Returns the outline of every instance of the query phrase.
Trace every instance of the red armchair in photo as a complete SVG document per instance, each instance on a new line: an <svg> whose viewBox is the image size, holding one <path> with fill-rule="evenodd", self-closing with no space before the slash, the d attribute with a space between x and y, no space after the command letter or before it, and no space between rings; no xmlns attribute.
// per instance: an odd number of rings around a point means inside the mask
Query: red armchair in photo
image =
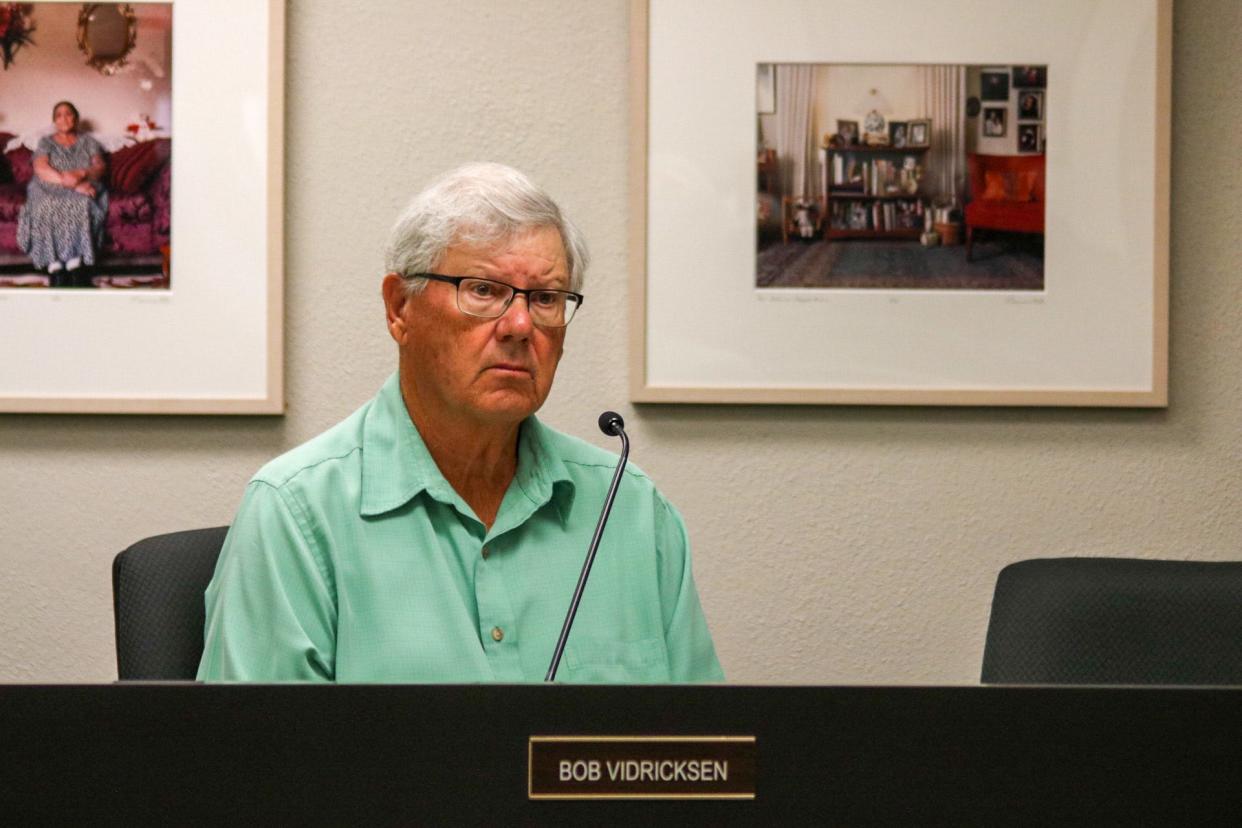
<svg viewBox="0 0 1242 828"><path fill-rule="evenodd" d="M162 261L161 248L169 243L171 220L171 139L162 138L130 144L110 154L105 159L108 165L107 182L109 197L105 242L97 264L159 265ZM22 146L0 155L0 263L18 264L25 258L16 241L18 215L27 198L27 185L33 174L32 150ZM6 146L13 136L0 131L0 149Z"/></svg>
<svg viewBox="0 0 1242 828"><path fill-rule="evenodd" d="M971 201L965 205L967 260L971 258L974 235L977 230L1043 234L1045 213L1045 155L1039 154L1006 156L972 154L968 155Z"/></svg>

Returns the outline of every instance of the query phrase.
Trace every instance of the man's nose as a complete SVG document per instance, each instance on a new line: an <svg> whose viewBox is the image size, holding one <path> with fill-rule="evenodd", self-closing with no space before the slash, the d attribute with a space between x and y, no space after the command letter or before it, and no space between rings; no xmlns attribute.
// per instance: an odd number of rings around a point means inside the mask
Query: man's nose
<svg viewBox="0 0 1242 828"><path fill-rule="evenodd" d="M498 328L502 334L518 336L527 336L533 328L533 322L530 316L529 302L525 295L520 294L515 297L500 318Z"/></svg>

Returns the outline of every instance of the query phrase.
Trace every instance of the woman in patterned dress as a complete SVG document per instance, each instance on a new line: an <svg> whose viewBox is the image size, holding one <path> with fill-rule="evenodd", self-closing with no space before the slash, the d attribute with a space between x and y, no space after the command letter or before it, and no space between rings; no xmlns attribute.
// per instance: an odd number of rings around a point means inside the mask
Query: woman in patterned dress
<svg viewBox="0 0 1242 828"><path fill-rule="evenodd" d="M17 238L19 247L29 255L36 269L47 269L52 287L72 284L75 269L94 264L97 249L101 246L107 209L107 196L103 182L105 169L102 146L90 135L78 133L79 114L72 102L60 101L53 108L54 133L41 139L33 156L34 174L28 186L27 201L19 216Z"/></svg>

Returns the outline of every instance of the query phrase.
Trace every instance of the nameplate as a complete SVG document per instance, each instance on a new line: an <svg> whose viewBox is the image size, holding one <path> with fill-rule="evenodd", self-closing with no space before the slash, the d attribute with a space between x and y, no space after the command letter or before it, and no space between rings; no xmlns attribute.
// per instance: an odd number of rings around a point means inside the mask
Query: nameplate
<svg viewBox="0 0 1242 828"><path fill-rule="evenodd" d="M755 799L756 764L756 744L754 736L643 736L530 736L528 754L528 799Z"/></svg>

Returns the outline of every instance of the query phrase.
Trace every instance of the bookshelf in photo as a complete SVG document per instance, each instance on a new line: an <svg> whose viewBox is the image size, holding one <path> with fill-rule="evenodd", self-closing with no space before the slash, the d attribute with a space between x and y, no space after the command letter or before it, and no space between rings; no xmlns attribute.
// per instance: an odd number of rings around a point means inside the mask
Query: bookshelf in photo
<svg viewBox="0 0 1242 828"><path fill-rule="evenodd" d="M827 239L864 238L918 238L924 226L924 200L919 190L919 175L927 147L906 147L853 145L844 147L828 147L821 149L822 186L826 208L823 236Z"/></svg>

